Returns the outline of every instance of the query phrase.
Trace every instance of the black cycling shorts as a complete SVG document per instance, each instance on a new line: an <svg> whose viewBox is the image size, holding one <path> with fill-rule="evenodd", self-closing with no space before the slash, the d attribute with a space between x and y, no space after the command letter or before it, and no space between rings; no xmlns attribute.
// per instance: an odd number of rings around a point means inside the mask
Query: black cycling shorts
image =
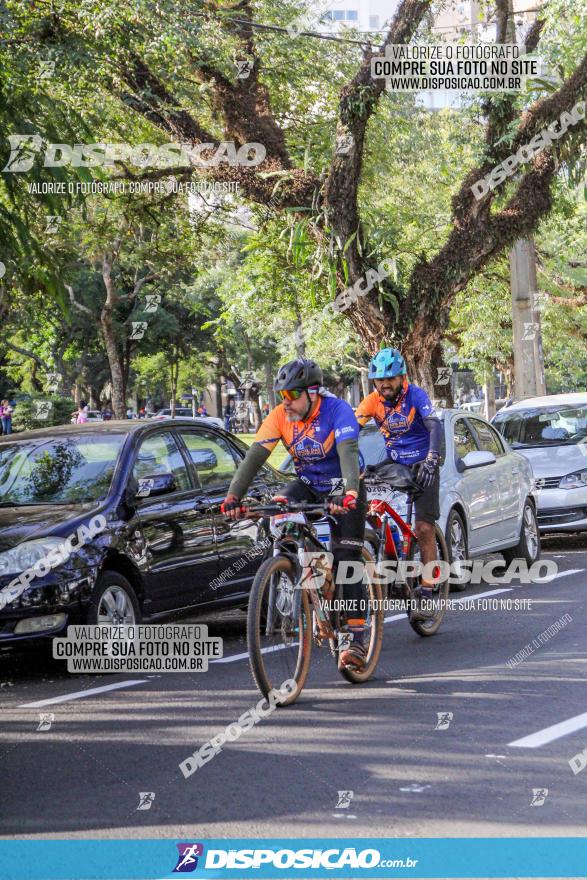
<svg viewBox="0 0 587 880"><path fill-rule="evenodd" d="M431 486L423 490L421 494L415 499L415 516L417 522L418 520L434 524L440 518L440 500L439 496L440 482L440 473L437 471L433 482ZM417 470L418 465L412 467Z"/></svg>

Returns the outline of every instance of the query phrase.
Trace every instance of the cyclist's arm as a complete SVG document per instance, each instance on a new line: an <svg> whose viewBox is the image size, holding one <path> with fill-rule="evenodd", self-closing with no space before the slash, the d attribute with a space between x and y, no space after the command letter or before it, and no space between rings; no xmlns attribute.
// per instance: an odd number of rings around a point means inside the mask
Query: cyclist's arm
<svg viewBox="0 0 587 880"><path fill-rule="evenodd" d="M341 469L342 478L344 479L345 493L351 492L358 495L360 483L359 448L357 439L349 439L338 443L337 448Z"/></svg>
<svg viewBox="0 0 587 880"><path fill-rule="evenodd" d="M248 450L230 484L227 495L235 495L239 500L243 498L248 488L254 479L261 467L267 460L271 454L272 450L267 448L258 442L254 442Z"/></svg>
<svg viewBox="0 0 587 880"><path fill-rule="evenodd" d="M442 424L439 418L431 415L423 418L423 422L430 435L430 440L429 453L434 453L440 457L442 432Z"/></svg>
<svg viewBox="0 0 587 880"><path fill-rule="evenodd" d="M442 431L443 430L441 421L436 414L434 407L427 394L423 389L417 388L415 405L430 436L429 450L428 455L433 455L440 459Z"/></svg>
<svg viewBox="0 0 587 880"><path fill-rule="evenodd" d="M241 500L260 468L267 460L282 436L278 413L275 408L268 415L261 424L253 442L246 454L231 482L228 492L228 496L233 495Z"/></svg>
<svg viewBox="0 0 587 880"><path fill-rule="evenodd" d="M376 393L372 393L363 399L355 410L355 416L359 425L359 430L363 428L373 417L375 413L375 408L377 401L377 397Z"/></svg>

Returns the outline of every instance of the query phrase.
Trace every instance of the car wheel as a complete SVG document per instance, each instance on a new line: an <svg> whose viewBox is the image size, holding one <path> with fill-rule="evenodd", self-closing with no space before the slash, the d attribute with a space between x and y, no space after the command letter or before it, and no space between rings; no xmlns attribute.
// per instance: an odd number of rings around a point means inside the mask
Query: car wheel
<svg viewBox="0 0 587 880"><path fill-rule="evenodd" d="M522 523L520 537L518 544L514 547L503 550L502 553L508 567L514 560L519 559L524 560L528 566L532 565L540 556L541 545L540 542L540 536L536 514L533 504L527 499L525 503L522 518Z"/></svg>
<svg viewBox="0 0 587 880"><path fill-rule="evenodd" d="M141 616L139 604L135 593L129 581L122 575L117 572L105 572L99 578L93 593L87 616L87 624L118 625L131 625L139 623Z"/></svg>
<svg viewBox="0 0 587 880"><path fill-rule="evenodd" d="M456 509L452 509L447 520L446 535L446 542L451 566L454 564L453 570L456 576L460 577L459 563L468 559L468 550L466 529L462 518ZM451 591L460 592L466 588L467 583L451 583Z"/></svg>

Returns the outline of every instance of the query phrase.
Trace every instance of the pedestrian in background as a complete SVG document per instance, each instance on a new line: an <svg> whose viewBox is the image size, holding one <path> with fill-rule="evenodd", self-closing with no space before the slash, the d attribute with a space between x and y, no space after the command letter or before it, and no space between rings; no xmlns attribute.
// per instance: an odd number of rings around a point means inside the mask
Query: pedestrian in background
<svg viewBox="0 0 587 880"><path fill-rule="evenodd" d="M2 433L5 435L12 433L12 420L13 408L7 399L3 399L0 405L0 415L2 426Z"/></svg>
<svg viewBox="0 0 587 880"><path fill-rule="evenodd" d="M79 406L77 413L76 420L76 424L83 424L88 422L88 407L87 403L83 400L81 400Z"/></svg>

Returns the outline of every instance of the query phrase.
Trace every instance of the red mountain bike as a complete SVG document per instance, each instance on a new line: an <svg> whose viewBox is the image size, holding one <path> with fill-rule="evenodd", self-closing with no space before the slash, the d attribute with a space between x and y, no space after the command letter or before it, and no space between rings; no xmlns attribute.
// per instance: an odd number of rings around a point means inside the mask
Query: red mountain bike
<svg viewBox="0 0 587 880"><path fill-rule="evenodd" d="M417 537L412 525L414 500L422 490L414 478L410 469L400 464L386 461L378 465L367 467L365 478L369 499L368 522L377 534L376 562L381 570L380 562L390 560L395 561L397 574L390 584L384 576L384 572L380 570L380 581L384 598L405 600L410 625L421 636L431 636L437 632L446 611L450 589L448 570L449 556L444 534L436 524L436 559L440 562L445 562L446 578L441 577L441 566L431 566L432 579L435 583L430 617L425 620L414 619L414 610L420 596L421 576L412 572L412 567L401 563L420 562L420 554ZM402 518L392 505L395 492L406 493L408 497L406 519Z"/></svg>

